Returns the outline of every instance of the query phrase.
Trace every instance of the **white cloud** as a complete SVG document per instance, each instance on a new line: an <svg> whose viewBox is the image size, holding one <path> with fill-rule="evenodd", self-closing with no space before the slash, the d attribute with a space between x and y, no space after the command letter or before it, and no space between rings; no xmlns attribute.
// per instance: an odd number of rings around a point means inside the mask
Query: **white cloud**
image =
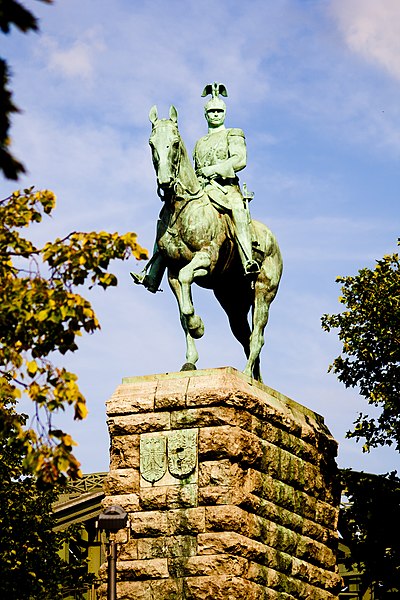
<svg viewBox="0 0 400 600"><path fill-rule="evenodd" d="M338 22L347 44L353 51L359 54L367 61L382 67L391 75L400 80L400 2L396 0L336 0L332 5L332 10Z"/></svg>
<svg viewBox="0 0 400 600"><path fill-rule="evenodd" d="M57 38L46 36L41 40L42 48L46 55L47 64L50 70L69 78L76 78L86 80L91 80L94 73L97 55L105 50L105 46L99 35L97 30L93 29L83 32L80 38L73 41L73 43L61 45Z"/></svg>

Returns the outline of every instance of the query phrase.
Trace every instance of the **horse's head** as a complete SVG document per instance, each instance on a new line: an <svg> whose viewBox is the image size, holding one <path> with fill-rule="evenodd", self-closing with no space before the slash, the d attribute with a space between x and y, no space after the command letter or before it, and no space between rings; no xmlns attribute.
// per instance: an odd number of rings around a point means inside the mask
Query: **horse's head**
<svg viewBox="0 0 400 600"><path fill-rule="evenodd" d="M153 106L150 111L149 116L152 126L152 132L149 141L152 153L152 157L157 177L158 187L164 190L171 188L176 181L179 167L181 152L181 140L177 124L177 111L174 106L170 106L169 119L158 119L157 111L157 107Z"/></svg>

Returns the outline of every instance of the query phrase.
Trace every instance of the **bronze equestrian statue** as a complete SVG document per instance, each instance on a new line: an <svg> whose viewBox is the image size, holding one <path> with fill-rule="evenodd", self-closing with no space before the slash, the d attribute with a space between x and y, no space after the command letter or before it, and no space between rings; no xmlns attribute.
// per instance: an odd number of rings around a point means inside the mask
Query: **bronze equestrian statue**
<svg viewBox="0 0 400 600"><path fill-rule="evenodd" d="M212 289L217 299L227 314L232 332L243 347L248 360L243 373L261 382L260 354L264 341L264 330L268 320L269 307L277 292L282 272L282 260L279 247L273 234L263 223L251 220L248 208L249 194L242 195L237 174L246 164L246 146L242 129L225 129L226 106L220 95L227 96L226 87L216 83L205 87L203 94L212 96L205 106L205 114L208 124L208 134L200 139L195 146L193 166L179 133L177 111L171 105L169 119L158 119L156 106L152 107L149 116L152 126L150 140L153 162L157 177L158 193L164 203L157 226L156 242L153 255L141 274L130 273L135 282L142 284L152 292L157 292L166 268L170 286L177 299L181 322L186 338L186 361L181 370L195 369L198 356L194 340L201 337L204 332L203 321L195 312L192 300L191 287L193 282L205 288ZM251 327L247 319L251 308Z"/></svg>

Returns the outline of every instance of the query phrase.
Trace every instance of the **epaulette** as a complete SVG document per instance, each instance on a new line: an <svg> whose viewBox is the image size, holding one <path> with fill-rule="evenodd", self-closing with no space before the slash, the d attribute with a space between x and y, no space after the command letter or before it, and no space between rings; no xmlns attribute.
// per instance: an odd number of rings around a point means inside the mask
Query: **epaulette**
<svg viewBox="0 0 400 600"><path fill-rule="evenodd" d="M245 136L243 130L239 128L230 128L227 130L229 136L239 136L245 138Z"/></svg>

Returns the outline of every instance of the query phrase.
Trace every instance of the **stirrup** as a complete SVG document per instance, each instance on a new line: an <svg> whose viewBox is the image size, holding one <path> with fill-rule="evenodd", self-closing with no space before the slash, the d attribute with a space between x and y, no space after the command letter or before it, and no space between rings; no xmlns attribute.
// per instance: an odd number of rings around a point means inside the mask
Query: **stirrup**
<svg viewBox="0 0 400 600"><path fill-rule="evenodd" d="M129 272L135 284L142 285L149 291L152 293L156 293L158 291L158 287L149 278L147 274L148 273L142 273L144 272L138 274L133 272Z"/></svg>
<svg viewBox="0 0 400 600"><path fill-rule="evenodd" d="M245 274L247 276L255 276L259 274L260 272L260 268L258 263L254 260L248 260L244 266Z"/></svg>

